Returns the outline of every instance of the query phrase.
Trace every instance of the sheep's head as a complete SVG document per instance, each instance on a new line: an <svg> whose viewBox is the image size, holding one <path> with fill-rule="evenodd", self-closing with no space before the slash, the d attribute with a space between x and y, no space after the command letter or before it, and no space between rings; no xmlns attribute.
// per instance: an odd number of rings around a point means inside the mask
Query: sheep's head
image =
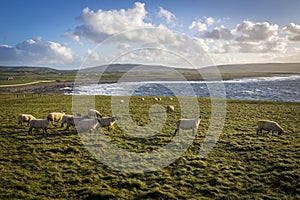
<svg viewBox="0 0 300 200"><path fill-rule="evenodd" d="M98 112L96 115L98 116L96 117L102 118L103 117L101 113Z"/></svg>
<svg viewBox="0 0 300 200"><path fill-rule="evenodd" d="M280 135L284 132L283 131L281 128L278 132L278 135Z"/></svg>

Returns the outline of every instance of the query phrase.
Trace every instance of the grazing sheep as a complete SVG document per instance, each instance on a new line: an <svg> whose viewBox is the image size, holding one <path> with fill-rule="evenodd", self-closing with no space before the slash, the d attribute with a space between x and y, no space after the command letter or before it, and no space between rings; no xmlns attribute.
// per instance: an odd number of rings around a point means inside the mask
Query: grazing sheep
<svg viewBox="0 0 300 200"><path fill-rule="evenodd" d="M120 103L124 103L124 100L120 100Z"/></svg>
<svg viewBox="0 0 300 200"><path fill-rule="evenodd" d="M161 99L163 98L158 98L159 101L163 100Z"/></svg>
<svg viewBox="0 0 300 200"><path fill-rule="evenodd" d="M175 108L174 110L174 106L170 105L167 105L167 109L166 107L167 112L174 112Z"/></svg>
<svg viewBox="0 0 300 200"><path fill-rule="evenodd" d="M74 117L74 115L65 115L62 117L61 124L62 122L61 127L62 128L63 127L66 122L67 124L67 119L72 118ZM75 113L75 117L79 117L82 115L80 114L76 114Z"/></svg>
<svg viewBox="0 0 300 200"><path fill-rule="evenodd" d="M173 101L173 98L172 97L168 98L172 101Z"/></svg>
<svg viewBox="0 0 300 200"><path fill-rule="evenodd" d="M110 130L110 127L114 125L115 121L119 119L116 117L106 117L104 118L99 119L100 127L108 127L108 130Z"/></svg>
<svg viewBox="0 0 300 200"><path fill-rule="evenodd" d="M141 98L142 101L146 100L144 99L146 98Z"/></svg>
<svg viewBox="0 0 300 200"><path fill-rule="evenodd" d="M89 131L97 129L98 131L99 125L99 120L93 119L84 119L80 121L79 121L76 127L77 131L80 132Z"/></svg>
<svg viewBox="0 0 300 200"><path fill-rule="evenodd" d="M281 128L279 124L273 121L265 120L260 120L259 122L258 120L257 126L258 124L257 133L256 131L257 135L260 131L261 134L263 129L264 130L268 131L268 134L271 130L273 135L274 131L279 133L277 134L280 135L283 133L283 129Z"/></svg>
<svg viewBox="0 0 300 200"><path fill-rule="evenodd" d="M70 118L74 116L72 115L65 115L62 117L61 124L61 129L64 125L64 123L66 123L68 118Z"/></svg>
<svg viewBox="0 0 300 200"><path fill-rule="evenodd" d="M91 117L95 117L93 118L97 119L99 118L97 117L102 118L102 114L98 111L93 109L89 109L88 112L88 116Z"/></svg>
<svg viewBox="0 0 300 200"><path fill-rule="evenodd" d="M52 123L53 126L53 122L57 122L61 121L63 117L65 114L64 112L51 112L53 113L49 113L47 116L47 120L48 118Z"/></svg>
<svg viewBox="0 0 300 200"><path fill-rule="evenodd" d="M30 125L28 132L28 133L32 133L32 129L34 128L36 129L41 128L43 129L43 133L47 133L47 129L50 122L51 121L47 118L48 119L34 119L29 122L29 127Z"/></svg>
<svg viewBox="0 0 300 200"><path fill-rule="evenodd" d="M156 101L158 101L158 98L156 97L153 99Z"/></svg>
<svg viewBox="0 0 300 200"><path fill-rule="evenodd" d="M22 125L23 122L27 122L29 125L29 123L31 120L36 119L35 117L30 114L19 114L18 117L18 124Z"/></svg>
<svg viewBox="0 0 300 200"><path fill-rule="evenodd" d="M65 130L69 130L69 127L72 126L70 125L75 126L75 124L79 124L77 123L82 120L90 118L87 116L73 116L71 117L70 117L66 119L66 123L67 125Z"/></svg>
<svg viewBox="0 0 300 200"><path fill-rule="evenodd" d="M201 120L201 116L197 116L196 118L192 119L181 119L177 121L176 126L177 126L175 131L174 134L176 134L181 129L185 130L189 130L191 129L193 130L193 134L194 134L194 130L196 127L197 129L199 125Z"/></svg>

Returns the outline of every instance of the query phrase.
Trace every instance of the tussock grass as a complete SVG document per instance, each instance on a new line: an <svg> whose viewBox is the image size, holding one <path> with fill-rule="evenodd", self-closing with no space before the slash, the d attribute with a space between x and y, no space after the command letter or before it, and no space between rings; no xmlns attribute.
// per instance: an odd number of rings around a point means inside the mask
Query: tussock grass
<svg viewBox="0 0 300 200"><path fill-rule="evenodd" d="M118 199L122 198L137 199L223 199L251 198L260 199L299 199L300 167L299 159L300 145L300 103L284 103L261 101L238 101L230 100L227 104L227 116L223 131L214 149L204 158L199 158L198 153L210 123L210 99L199 98L199 105L203 120L201 122L194 142L180 158L165 168L152 172L136 174L113 170L96 159L87 150L73 128L69 131L65 131L60 125L50 127L47 134L34 130L32 134L27 133L28 125L21 126L17 124L17 114L22 113L29 113L38 118L45 118L48 112L64 110L71 115L72 103L72 97L61 95L37 96L33 95L19 96L2 93L0 97L0 199L43 199L47 198L64 199ZM116 125L110 132L103 128L104 133L119 147L134 152L150 152L162 147L170 142L174 136L175 123L180 117L179 103L176 99L171 102L166 98L162 97L162 101L158 102L164 107L169 104L175 105L175 113L167 113L167 119L166 123L160 132L149 138L133 138L127 134ZM141 97L132 97L130 103L130 116L137 125L144 126L150 123L149 108L156 103L152 97L145 97L145 101L141 102ZM285 130L283 135L262 134L256 135L256 123L257 119L270 119L278 122ZM111 116L110 97L96 96L96 108L105 116Z"/></svg>

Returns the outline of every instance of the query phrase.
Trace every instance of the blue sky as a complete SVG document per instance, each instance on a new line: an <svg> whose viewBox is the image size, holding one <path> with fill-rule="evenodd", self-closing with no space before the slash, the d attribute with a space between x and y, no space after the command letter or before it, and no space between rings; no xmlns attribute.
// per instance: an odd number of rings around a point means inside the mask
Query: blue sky
<svg viewBox="0 0 300 200"><path fill-rule="evenodd" d="M45 66L64 69L77 68L83 64L91 66L114 62L134 62L152 64L179 65L176 67L184 67L183 62L177 62L179 58L172 58L165 53L173 50L175 54L197 63L201 62L193 59L205 54L214 64L226 64L264 62L300 62L300 0L256 0L252 1L234 0L219 1L215 0L202 1L198 0L173 1L159 0L140 1L108 0L20 0L2 0L0 8L0 65L6 65L15 66L20 65ZM150 47L159 51L164 50L164 53L145 50ZM142 51L135 51L138 47ZM208 65L205 61L202 65Z"/></svg>

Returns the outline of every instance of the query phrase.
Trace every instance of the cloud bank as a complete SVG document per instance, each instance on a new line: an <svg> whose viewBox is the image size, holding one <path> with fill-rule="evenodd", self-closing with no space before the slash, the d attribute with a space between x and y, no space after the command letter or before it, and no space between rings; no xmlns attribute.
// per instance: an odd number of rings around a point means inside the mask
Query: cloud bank
<svg viewBox="0 0 300 200"><path fill-rule="evenodd" d="M41 37L34 39L30 39L17 44L14 46L0 45L0 62L7 62L14 61L20 63L30 63L30 65L43 65L50 66L48 65L67 64L73 62L73 57L71 49L66 46L66 45L55 42L49 41L43 41Z"/></svg>

